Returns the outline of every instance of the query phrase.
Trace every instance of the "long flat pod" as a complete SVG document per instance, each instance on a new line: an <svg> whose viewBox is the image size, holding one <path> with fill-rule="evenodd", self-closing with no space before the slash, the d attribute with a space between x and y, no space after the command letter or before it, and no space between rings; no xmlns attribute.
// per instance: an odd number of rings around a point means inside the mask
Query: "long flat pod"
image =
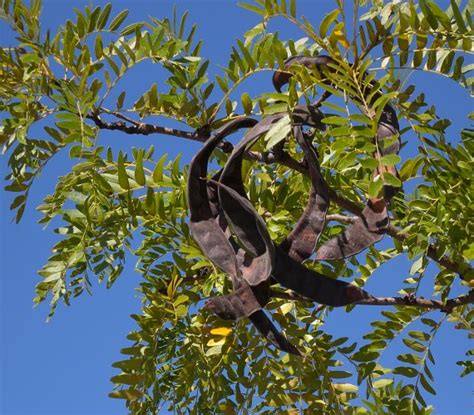
<svg viewBox="0 0 474 415"><path fill-rule="evenodd" d="M225 188L231 188L246 199L246 195L242 180L242 164L244 153L248 149L264 134L269 131L274 123L283 117L284 114L278 113L265 118L248 131L244 137L238 144L230 155L222 172L219 182L226 186L219 188L219 197L222 208L229 223L237 238L242 245L244 249L256 257L263 254L268 247L269 239L264 222L261 220L260 216L253 218L251 213L247 210L242 210L240 206L235 204L235 200L227 194ZM259 227L263 226L265 235L258 236L255 232L255 226Z"/></svg>
<svg viewBox="0 0 474 415"><path fill-rule="evenodd" d="M256 285L269 278L271 270L272 244L264 223L260 216L255 214L252 206L246 202L246 207L240 205L240 201L227 194L226 187L231 188L247 200L242 180L242 163L244 152L248 149L280 119L286 114L279 113L267 117L252 128L235 148L228 160L221 175L220 182L227 185L220 190L220 201L226 216L236 236L247 252L243 252L238 255L244 279L252 285ZM299 141L305 153L305 157L309 166L312 183L312 188L306 209L297 224L294 230L283 243L284 249L297 259L301 261L309 257L314 250L316 242L324 226L325 214L329 202L327 185L322 177L314 148L303 137L301 126L305 125L321 129L325 128L321 121L323 117L322 113L313 107L299 105L293 110L292 119L295 135Z"/></svg>
<svg viewBox="0 0 474 415"><path fill-rule="evenodd" d="M385 230L389 224L389 218L386 204L395 193L396 189L390 186L384 186L385 197L369 199L359 218L342 233L331 239L318 249L316 260L328 260L346 258L355 255L383 238ZM394 143L390 145L384 145L384 141L396 137L399 133L399 126L395 111L390 105L386 104L383 109L378 125L375 141L378 150L374 156L378 159L384 155L398 153L400 146L399 138L396 138ZM332 58L325 56L308 57L304 56L295 56L288 59L285 63L285 70L296 63L308 67L321 67L337 63ZM288 72L278 71L273 74L273 84L279 92L282 86L288 82L292 75ZM375 168L374 174L377 175L386 172L399 176L396 168L392 166L386 167ZM322 99L326 98L331 94L324 94ZM380 95L376 94L375 99Z"/></svg>
<svg viewBox="0 0 474 415"><path fill-rule="evenodd" d="M218 200L209 201L216 195L213 189L208 185L207 180L202 180L207 177L207 164L212 151L223 138L239 128L246 128L252 126L257 122L249 118L241 118L230 122L225 125L213 136L209 139L191 161L187 189L190 212L190 226L193 237L206 255L214 264L229 275L232 281L234 291L230 295L212 298L207 303L205 307L222 318L234 320L248 317L256 327L270 343L282 350L293 354L300 355L299 351L284 337L268 318L261 308L268 300L268 287L263 286L252 288L242 277L238 266L234 248L226 235L220 220ZM214 178L220 177L218 173Z"/></svg>
<svg viewBox="0 0 474 415"><path fill-rule="evenodd" d="M261 136L271 128L272 124L282 117L281 113L266 118L249 130L243 139L233 150L222 172L218 187L220 205L233 232L244 250L239 253L239 263L245 280L252 286L256 286L269 279L273 265L274 257L274 247L263 220L255 211L250 202L246 197L242 181L242 164L243 156L247 148L251 147ZM232 192L239 194L239 198L233 197Z"/></svg>
<svg viewBox="0 0 474 415"><path fill-rule="evenodd" d="M221 205L231 225L232 230L234 230L234 220L238 214L238 221L244 221L247 241L255 249L253 253L249 253L245 250L240 250L238 254L239 258L239 265L244 279L252 286L256 286L269 280L273 266L275 253L273 243L269 235L263 220L246 197L242 196L233 189L220 182L217 183ZM226 200L226 205L222 202Z"/></svg>
<svg viewBox="0 0 474 415"><path fill-rule="evenodd" d="M273 272L273 276L279 284L296 292L309 299L325 305L337 307L351 304L366 298L370 298L370 295L364 290L350 283L328 277L306 267L299 262L290 257L278 248Z"/></svg>
<svg viewBox="0 0 474 415"><path fill-rule="evenodd" d="M207 166L210 155L219 142L226 136L230 134L239 128L247 127L253 125L256 121L246 118L234 120L227 124L206 141L202 149L195 155L190 164L187 187L187 193L190 212L190 227L193 237L207 257L219 268L233 278L237 276L238 268L234 250L229 241L216 220L216 213L209 203L209 192L206 180L203 180L207 175Z"/></svg>
<svg viewBox="0 0 474 415"><path fill-rule="evenodd" d="M328 240L326 243L319 247L316 253L316 260L332 260L350 257L362 251L373 244L381 240L384 235L384 229L388 226L389 222L388 213L384 199L376 199L374 200L369 200L360 215L355 221L340 234Z"/></svg>
<svg viewBox="0 0 474 415"><path fill-rule="evenodd" d="M325 226L325 219L329 204L329 194L327 185L321 174L320 168L316 152L312 145L302 131L301 126L298 125L293 127L293 134L303 150L305 159L308 166L311 183L311 188L307 204L303 213L292 231L280 245L280 249L286 253L292 258L300 262L304 261L310 257L314 251L318 240Z"/></svg>
<svg viewBox="0 0 474 415"><path fill-rule="evenodd" d="M384 186L384 197L369 199L361 214L354 223L347 228L340 234L331 239L319 248L316 257L317 260L331 260L351 257L359 253L371 245L379 241L384 237L385 231L389 224L389 219L387 203L395 193L395 188L388 186ZM395 112L391 106L387 104L384 108L378 124L377 134L375 139L378 151L375 156L377 160L382 156L390 154L398 154L400 146L397 136L399 132L399 127L397 118ZM373 175L383 174L385 171L398 177L398 172L394 166L382 167L377 166ZM389 146L384 143L389 140L394 141Z"/></svg>

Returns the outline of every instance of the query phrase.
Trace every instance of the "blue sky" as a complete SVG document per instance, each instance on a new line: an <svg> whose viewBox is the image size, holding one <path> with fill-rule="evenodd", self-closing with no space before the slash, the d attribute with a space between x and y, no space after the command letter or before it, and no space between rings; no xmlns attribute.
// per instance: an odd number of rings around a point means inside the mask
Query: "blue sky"
<svg viewBox="0 0 474 415"><path fill-rule="evenodd" d="M140 276L133 272L133 261L128 261L128 268L110 290L94 283L93 296L84 295L74 300L71 307L60 306L53 320L46 324L47 304L33 309L34 286L39 281L36 272L50 254L50 250L57 237L49 228L44 230L36 223L40 216L34 209L45 195L52 192L57 176L69 171L70 163L66 154L59 156L48 166L32 191L29 206L21 225L12 223L13 214L9 212L10 195L3 193L0 199L0 284L1 328L0 415L101 415L126 413L122 401L107 398L112 386L108 378L118 373L110 364L120 359L119 350L127 345L126 334L135 327L128 315L139 310L140 299L134 289L138 284ZM189 9L189 21L199 24L198 37L204 40L203 56L211 58L211 73L219 73L218 64L225 64L235 40L259 21L255 15L236 6L236 2L224 0L184 1L112 1L115 13L125 8L130 8L129 22L153 16L160 18L171 16L174 2L179 12ZM459 379L460 368L454 363L464 358L463 353L469 346L465 334L454 330L450 324L445 324L434 345L437 362L434 372L438 395L429 399L436 407L436 415L470 414L472 406L470 379ZM466 125L466 113L473 108L468 93L442 77L422 75L416 77L417 90L426 92L428 102L436 104L439 114L455 121L450 131L454 142L461 126ZM172 155L182 152L184 161L188 161L199 145L179 138L152 136L129 136L114 132L105 132L100 135L102 144L124 149L155 144L156 153L166 152ZM383 266L370 286L372 294L384 296L395 295L403 279L408 275L409 263L403 257ZM331 320L327 328L335 333L358 336L367 330L368 322L380 313L380 309L360 307L352 318L342 313ZM100 5L106 2L44 0L42 28L55 28L73 15L73 7L83 7L87 4ZM138 95L159 78L158 66L145 65L127 77L120 87ZM317 22L335 5L332 0L300 1L300 9L310 21ZM269 75L247 83L239 92L246 90L251 94L272 89ZM296 29L283 23L279 28L282 39L304 37ZM0 35L2 47L14 43L3 21L0 25ZM401 157L410 157L416 147L408 145ZM6 160L0 159L0 172L3 178L6 174ZM401 348L396 345L390 353L394 357Z"/></svg>

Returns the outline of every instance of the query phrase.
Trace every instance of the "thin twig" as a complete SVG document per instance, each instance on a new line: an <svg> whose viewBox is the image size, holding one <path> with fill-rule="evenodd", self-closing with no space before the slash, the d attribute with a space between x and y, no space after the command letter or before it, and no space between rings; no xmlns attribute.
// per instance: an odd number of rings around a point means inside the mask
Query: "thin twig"
<svg viewBox="0 0 474 415"><path fill-rule="evenodd" d="M336 221L348 224L352 224L359 218L356 216L347 216L339 214L330 214L326 216L326 221Z"/></svg>
<svg viewBox="0 0 474 415"><path fill-rule="evenodd" d="M453 298L448 300L444 303L440 301L431 299L427 299L420 297L413 297L409 296L401 297L372 297L358 301L355 305L371 305L376 306L397 305L410 306L429 309L438 309L447 313L451 313L455 307L461 306L466 304L470 304L474 302L474 289L468 294Z"/></svg>
<svg viewBox="0 0 474 415"><path fill-rule="evenodd" d="M450 299L444 303L440 301L431 299L427 299L420 297L404 296L406 297L372 297L360 300L353 305L385 306L392 306L396 305L416 307L430 309L437 309L447 313L451 313L455 307L458 307L466 304L470 304L474 302L474 289L468 294ZM271 297L276 298L289 300L304 301L312 302L312 300L293 292L283 292L270 290ZM325 305L320 305L319 309L325 308Z"/></svg>
<svg viewBox="0 0 474 415"><path fill-rule="evenodd" d="M204 142L209 136L206 132L197 130L198 131L190 132L168 127L164 127L153 124L139 122L129 119L122 115L119 117L114 113L110 113L116 116L124 121L109 122L102 119L98 112L87 115L87 118L91 119L99 129L118 130L128 134L137 134L141 135L160 134L175 136L195 141ZM128 125L124 120L128 122L133 125Z"/></svg>

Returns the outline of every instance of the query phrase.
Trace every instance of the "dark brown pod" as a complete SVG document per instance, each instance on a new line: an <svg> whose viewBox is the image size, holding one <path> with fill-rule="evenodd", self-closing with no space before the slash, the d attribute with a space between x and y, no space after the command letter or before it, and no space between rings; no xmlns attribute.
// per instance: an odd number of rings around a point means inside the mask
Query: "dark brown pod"
<svg viewBox="0 0 474 415"><path fill-rule="evenodd" d="M220 210L217 189L207 183L207 164L212 151L223 138L238 129L251 127L257 122L247 117L228 122L210 138L192 160L190 166L187 189L190 212L190 227L193 237L206 255L211 261L231 278L234 290L232 294L210 299L204 307L224 319L236 320L241 318L248 317L267 340L281 350L300 355L299 351L283 336L263 312L262 307L268 301L269 291L268 284L252 287L243 279L238 265L234 247L226 234L226 225L219 214ZM220 178L220 171L213 178Z"/></svg>
<svg viewBox="0 0 474 415"><path fill-rule="evenodd" d="M342 233L331 239L318 249L316 260L330 260L346 258L353 256L382 239L389 222L388 211L386 205L398 190L391 186L384 186L384 198L380 199L374 198L368 201L359 218ZM395 111L388 103L384 108L378 123L377 133L375 140L379 151L375 155L376 159L388 154L398 154L400 147L400 142L398 138L393 144L385 145L384 141L395 136L399 135L399 126ZM295 64L311 67L322 67L335 62L332 58L325 56L308 57L304 56L294 56L285 61L285 70ZM292 75L288 72L276 71L273 77L273 85L279 92L284 84L288 82ZM374 169L374 176L388 172L399 178L398 170L393 166ZM326 94L322 99L326 98L331 94ZM381 94L376 94L375 99Z"/></svg>
<svg viewBox="0 0 474 415"><path fill-rule="evenodd" d="M315 250L316 245L325 225L325 219L329 204L329 194L327 185L321 174L319 163L316 152L309 140L303 133L300 126L294 126L293 130L293 134L303 150L305 159L307 164L312 185L307 204L303 213L292 231L280 245L280 249L286 253L292 258L300 262L309 258Z"/></svg>

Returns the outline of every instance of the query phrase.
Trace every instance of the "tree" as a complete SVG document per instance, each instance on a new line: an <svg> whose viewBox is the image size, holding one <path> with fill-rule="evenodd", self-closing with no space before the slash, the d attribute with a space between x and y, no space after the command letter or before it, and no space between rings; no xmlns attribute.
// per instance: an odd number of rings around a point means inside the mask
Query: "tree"
<svg viewBox="0 0 474 415"><path fill-rule="evenodd" d="M8 115L2 121L1 142L10 159L7 190L16 193L11 205L19 222L25 210L29 190L44 166L58 153L66 150L74 163L71 172L59 178L55 190L39 207L46 225L58 216L63 223L56 230L62 238L53 248L53 254L41 270L35 303L50 299L52 316L61 301L67 304L90 287L89 275L112 286L122 272L127 251L136 254L143 305L142 314L132 316L137 322L137 330L129 334L123 360L113 365L122 372L111 380L118 386L110 396L125 399L132 413L154 413L169 404L177 411L235 413L242 409L258 413L306 408L311 413L429 413L427 395L434 393L431 369L436 359L430 348L441 325L450 323L457 330L470 330L473 244L469 237L472 230L472 129L463 129L459 138L446 137L449 120L442 119L408 81L411 71L432 72L448 78L467 89L473 86L464 59L472 50L470 10L453 1L445 12L434 2L404 3L356 2L353 23L340 1L320 22L309 22L299 15L294 1L273 0L241 5L261 16L261 21L233 46L227 67L212 82L208 74L209 62L200 56L201 43L194 41L195 27L187 28L186 17L125 24L127 10L112 16L110 5L81 10L55 34L41 32L39 22L41 3L1 2L1 16L17 34L18 45L2 50L1 110ZM362 304L347 307L345 318L333 309L302 300L292 292L279 289L267 307L305 357L299 358L272 349L245 321L229 324L200 309L205 298L229 292L229 282L201 251L190 234L185 186L188 168L149 149L135 149L129 154L100 146L97 139L102 130L116 130L118 134L164 134L203 142L223 123L245 114L260 118L276 112L292 112L298 102L313 102L324 90L336 97L323 101L325 132L313 131L324 176L332 192L328 219L343 224L354 222L368 196L377 196L384 185L402 187L391 201L391 225L386 229L385 243L347 261L306 261L305 266L334 278L354 277L354 283L363 287L382 264L405 252L412 263L410 274L400 286L401 297L373 298L365 304L390 305L376 321L366 322L364 339L357 342L325 332L324 322L331 316L349 319ZM274 129L246 156L260 163L246 162L245 182L250 200L264 218L272 240L281 242L303 211L309 184L299 150L286 143L284 160L273 157L272 146L286 137L282 128ZM402 125L401 141L419 148L419 153L401 161L398 155L374 158L372 141L383 106L390 101ZM154 83L142 96L116 89L126 72L147 59L166 69L168 90ZM278 69L292 70L288 93L236 93L248 78L265 71L269 77ZM335 61L333 72L303 67L284 68L286 57L304 54L308 56L327 54ZM296 25L306 37L296 41L282 39L268 28L278 16ZM381 359L395 338L402 338L406 348L395 365L387 366ZM391 173L372 179L372 170L381 163L385 167L400 165L400 180ZM216 165L223 165L233 147L229 143L215 153ZM429 299L420 298L421 283L434 276ZM326 226L322 242L341 232L343 226ZM366 88L380 94L380 98L362 105ZM459 361L462 377L473 369L467 357ZM31 135L34 124L45 124L41 138ZM426 270L434 262L439 271ZM180 129L170 119L186 124Z"/></svg>

